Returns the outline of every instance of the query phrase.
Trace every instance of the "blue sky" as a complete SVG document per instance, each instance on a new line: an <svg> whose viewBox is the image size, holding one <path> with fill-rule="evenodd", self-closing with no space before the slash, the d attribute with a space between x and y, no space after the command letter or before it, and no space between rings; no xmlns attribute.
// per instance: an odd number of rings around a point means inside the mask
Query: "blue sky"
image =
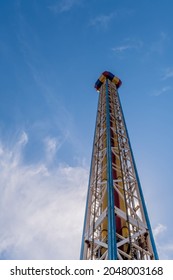
<svg viewBox="0 0 173 280"><path fill-rule="evenodd" d="M121 79L123 83L119 91L130 138L159 254L161 259L173 259L173 233L172 218L173 206L172 202L173 192L172 177L173 155L173 134L172 130L173 116L172 110L173 102L173 36L172 29L173 21L172 14L173 4L171 0L161 1L152 1L78 0L12 0L0 2L0 98L0 208L0 259L78 259L79 255L91 153L97 106L98 94L94 89L94 83L103 71L110 71Z"/></svg>

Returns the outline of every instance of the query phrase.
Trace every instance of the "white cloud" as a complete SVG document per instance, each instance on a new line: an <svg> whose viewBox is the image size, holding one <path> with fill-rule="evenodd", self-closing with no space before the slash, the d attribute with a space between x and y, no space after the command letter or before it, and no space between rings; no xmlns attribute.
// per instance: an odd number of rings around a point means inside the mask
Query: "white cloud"
<svg viewBox="0 0 173 280"><path fill-rule="evenodd" d="M170 251L172 251L173 253L173 243L168 243L170 244L166 244L165 249L165 250Z"/></svg>
<svg viewBox="0 0 173 280"><path fill-rule="evenodd" d="M141 48L142 48L143 44L141 41L132 40L128 39L126 39L123 44L120 45L116 47L113 47L112 50L113 51L118 54L122 53L128 50L137 50Z"/></svg>
<svg viewBox="0 0 173 280"><path fill-rule="evenodd" d="M19 164L22 160L22 149L24 148L28 141L28 135L25 133L27 132L22 132L21 136L20 137L13 146L9 150L8 147L3 145L3 143L0 144L0 166L9 168L9 169L13 167L13 168Z"/></svg>
<svg viewBox="0 0 173 280"><path fill-rule="evenodd" d="M59 140L53 137L47 137L44 139L45 149L47 159L49 162L53 160L53 159L56 154L57 150L61 147L61 143L58 141Z"/></svg>
<svg viewBox="0 0 173 280"><path fill-rule="evenodd" d="M162 233L167 230L167 227L161 224L158 224L157 226L153 231L154 236L157 237Z"/></svg>
<svg viewBox="0 0 173 280"><path fill-rule="evenodd" d="M156 242L156 246L158 251L159 257L159 259L164 260L169 259L173 259L173 249L172 232L172 228L167 226L160 223L154 228L153 232Z"/></svg>
<svg viewBox="0 0 173 280"><path fill-rule="evenodd" d="M130 17L134 15L134 10L130 9L117 9L115 10L109 14L101 14L96 16L91 19L90 18L89 24L90 26L102 28L107 28L110 23L113 19L115 19L122 22L124 18ZM120 22L119 24L121 24Z"/></svg>
<svg viewBox="0 0 173 280"><path fill-rule="evenodd" d="M154 42L154 40L149 43L148 44L149 48L148 46L148 55L153 55L153 53L155 54L162 55L164 53L167 43L169 40L169 39L168 35L164 32L160 32L160 34L159 34L157 39Z"/></svg>
<svg viewBox="0 0 173 280"><path fill-rule="evenodd" d="M152 95L155 96L159 96L171 90L173 88L169 86L165 86L165 87L160 88L162 89L154 90L152 93Z"/></svg>
<svg viewBox="0 0 173 280"><path fill-rule="evenodd" d="M73 7L81 3L81 1L79 0L60 0L62 1L58 1L57 3L53 5L48 7L52 12L56 14L57 13L61 13L70 11Z"/></svg>
<svg viewBox="0 0 173 280"><path fill-rule="evenodd" d="M126 51L133 50L141 50L145 51L145 55L149 56L150 55L157 54L161 55L164 51L166 46L167 41L169 40L168 35L164 32L160 32L157 39L154 42L154 40L148 43L147 44L139 39L131 38L125 38L120 45L114 47L113 46L111 50L117 54L120 55L124 54ZM172 70L170 73L171 77L172 75ZM168 70L168 74L169 76L169 72Z"/></svg>
<svg viewBox="0 0 173 280"><path fill-rule="evenodd" d="M172 260L173 258L173 242L167 240L167 236L164 236L164 240L160 241L161 242L156 243L158 252L159 254L159 259L162 260Z"/></svg>
<svg viewBox="0 0 173 280"><path fill-rule="evenodd" d="M54 154L55 153L57 148L57 144L58 144L56 139L54 138L47 137L45 140L45 141L47 145L47 151Z"/></svg>
<svg viewBox="0 0 173 280"><path fill-rule="evenodd" d="M27 136L26 132L23 132L21 135L21 136L18 143L20 145L18 146L23 145L27 144L28 140L28 134Z"/></svg>
<svg viewBox="0 0 173 280"><path fill-rule="evenodd" d="M173 69L171 68L167 68L164 72L162 79L162 80L166 80L173 77Z"/></svg>
<svg viewBox="0 0 173 280"><path fill-rule="evenodd" d="M112 48L113 51L118 52L122 52L128 49L131 49L133 47L130 45L123 45L116 47Z"/></svg>
<svg viewBox="0 0 173 280"><path fill-rule="evenodd" d="M10 259L77 259L79 255L84 213L88 176L88 169L79 166L73 167L66 165L60 165L50 169L46 160L40 163L27 165L21 161L22 155L22 148L28 136L24 133L17 143L18 149L16 149L16 143L10 150L7 146L1 145L0 164L0 177L1 181L0 188L1 195L0 200L0 226L1 230L0 237L0 257ZM48 137L49 148L56 151L56 141Z"/></svg>
<svg viewBox="0 0 173 280"><path fill-rule="evenodd" d="M97 28L97 26L105 28L107 28L108 25L115 15L115 13L112 13L108 15L101 15L97 16L94 18L90 20L89 25L92 26L96 26Z"/></svg>

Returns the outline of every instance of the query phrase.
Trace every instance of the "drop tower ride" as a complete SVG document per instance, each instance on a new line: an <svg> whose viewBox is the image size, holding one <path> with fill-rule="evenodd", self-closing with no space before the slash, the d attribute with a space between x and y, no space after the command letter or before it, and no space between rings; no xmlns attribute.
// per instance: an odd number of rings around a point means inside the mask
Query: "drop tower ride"
<svg viewBox="0 0 173 280"><path fill-rule="evenodd" d="M121 84L121 80L108 71L104 71L96 82L95 87L99 92L99 98L93 147L90 174L85 215L83 232L80 259L89 260L151 260L158 259L158 256L149 219L136 167L128 133L120 101L118 93L118 89Z"/></svg>

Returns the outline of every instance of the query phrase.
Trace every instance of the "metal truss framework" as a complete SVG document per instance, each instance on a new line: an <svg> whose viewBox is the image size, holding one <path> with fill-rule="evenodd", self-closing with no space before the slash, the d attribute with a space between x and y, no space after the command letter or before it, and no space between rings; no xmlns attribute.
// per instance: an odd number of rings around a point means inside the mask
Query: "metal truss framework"
<svg viewBox="0 0 173 280"><path fill-rule="evenodd" d="M100 89L94 141L89 183L86 209L80 259L96 260L94 259L103 260L111 259L128 260L147 260L158 259L157 251L155 245L142 191L138 176L134 159L125 122L117 90L116 85L107 78Z"/></svg>

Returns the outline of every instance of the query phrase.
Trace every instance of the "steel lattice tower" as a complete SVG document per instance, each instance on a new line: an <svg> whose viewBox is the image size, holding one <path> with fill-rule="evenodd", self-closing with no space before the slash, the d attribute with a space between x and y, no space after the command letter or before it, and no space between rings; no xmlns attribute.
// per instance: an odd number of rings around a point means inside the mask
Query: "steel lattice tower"
<svg viewBox="0 0 173 280"><path fill-rule="evenodd" d="M149 260L158 259L157 252L144 199L135 163L120 101L117 89L121 85L121 81L110 72L105 71L96 82L95 86L99 93L99 98L94 139L91 166L86 208L80 258L88 260Z"/></svg>

